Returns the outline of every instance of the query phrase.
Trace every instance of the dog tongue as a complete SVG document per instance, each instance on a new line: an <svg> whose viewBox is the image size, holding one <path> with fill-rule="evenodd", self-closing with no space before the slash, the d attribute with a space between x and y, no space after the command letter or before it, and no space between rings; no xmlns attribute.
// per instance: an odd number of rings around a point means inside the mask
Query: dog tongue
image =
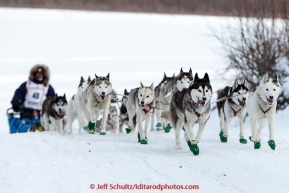
<svg viewBox="0 0 289 193"><path fill-rule="evenodd" d="M245 102L241 101L239 101L239 105L242 106L244 106Z"/></svg>
<svg viewBox="0 0 289 193"><path fill-rule="evenodd" d="M271 104L273 103L273 100L271 99L267 99L268 103Z"/></svg>
<svg viewBox="0 0 289 193"><path fill-rule="evenodd" d="M199 100L198 99L197 104L199 104L204 105L205 103L205 101Z"/></svg>

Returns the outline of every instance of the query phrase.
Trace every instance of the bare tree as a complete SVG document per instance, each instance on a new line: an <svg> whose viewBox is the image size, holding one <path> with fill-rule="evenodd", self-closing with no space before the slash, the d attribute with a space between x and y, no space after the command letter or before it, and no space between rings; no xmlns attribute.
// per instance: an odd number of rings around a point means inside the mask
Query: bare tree
<svg viewBox="0 0 289 193"><path fill-rule="evenodd" d="M241 15L235 19L231 18L229 23L224 26L221 30L213 32L215 37L219 40L222 46L229 65L223 72L223 76L230 79L240 78L246 78L252 88L256 87L260 82L264 74L269 73L269 76L273 77L274 73L278 74L281 85L285 83L289 74L289 41L288 4L289 4L287 0L281 0L277 1L273 0L267 1L260 0L253 3L248 0L242 0L244 9L239 13L234 15ZM284 90L283 89L278 100L277 110L284 110L289 103L289 93Z"/></svg>

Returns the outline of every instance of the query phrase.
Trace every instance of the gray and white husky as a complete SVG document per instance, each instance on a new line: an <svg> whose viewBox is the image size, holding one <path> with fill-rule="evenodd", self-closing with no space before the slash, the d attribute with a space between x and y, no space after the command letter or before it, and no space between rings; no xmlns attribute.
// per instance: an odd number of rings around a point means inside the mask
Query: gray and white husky
<svg viewBox="0 0 289 193"><path fill-rule="evenodd" d="M75 119L78 119L79 125L79 132L81 132L83 126L87 125L88 123L88 121L85 115L84 115L86 107L82 105L81 100L81 99L83 96L85 91L89 84L91 80L89 76L87 80L85 80L81 75L79 86L78 84L78 89L76 94L70 99L66 110L68 126L68 133L72 133L72 125Z"/></svg>
<svg viewBox="0 0 289 193"><path fill-rule="evenodd" d="M218 96L218 99L221 99L225 97L229 97L229 99L223 101L217 102L218 114L219 114L220 122L220 134L219 134L221 142L227 142L228 136L228 128L229 124L234 117L238 117L239 121L240 129L240 140L239 138L240 143L245 144L247 143L247 141L244 137L244 127L246 112L246 99L247 101L249 95L249 91L248 84L246 80L244 80L243 84L239 84L237 79L236 79L233 86L232 87L226 86L224 89L217 92Z"/></svg>
<svg viewBox="0 0 289 193"><path fill-rule="evenodd" d="M49 98L45 99L42 105L41 116L42 116L41 121L42 126L43 126L46 131L52 130L57 131L62 134L64 134L64 130L66 122L64 119L66 114L67 101L66 98L65 94L62 96L58 96L57 93L55 98Z"/></svg>
<svg viewBox="0 0 289 193"><path fill-rule="evenodd" d="M138 137L140 144L147 144L147 130L149 122L151 118L151 113L155 112L154 111L155 96L153 82L150 87L145 87L141 82L139 87L131 90L129 94L129 97L127 103L127 110L129 118L128 129L132 129L133 119L133 118L136 114L136 118L138 127ZM145 127L144 129L141 122L145 121Z"/></svg>
<svg viewBox="0 0 289 193"><path fill-rule="evenodd" d="M106 131L111 131L109 132L115 133L119 132L119 119L118 112L116 106L112 105L109 108L108 119L107 117ZM96 130L97 132L101 132L101 127L102 129L101 125L102 119L101 120L97 120L96 125Z"/></svg>
<svg viewBox="0 0 289 193"><path fill-rule="evenodd" d="M203 80L199 78L196 72L193 84L187 89L181 91L177 91L173 94L169 110L169 118L172 125L175 129L176 141L176 150L182 149L180 147L180 132L183 125L185 129L185 133L184 137L190 149L194 155L199 155L199 149L197 144L200 140L206 124L210 116L210 100L212 96L212 89L209 78L208 74L206 72ZM196 137L193 130L194 125L198 123L199 125L198 133Z"/></svg>
<svg viewBox="0 0 289 193"><path fill-rule="evenodd" d="M180 73L175 77L174 77L168 81L167 82L166 84L162 84L162 86L161 90L164 91L160 93L159 99L163 105L163 107L162 105L163 111L168 111L169 107L170 102L171 103L173 93L178 91L182 91L190 86L193 80L193 77L191 67L189 71L190 72L183 72L182 68L181 67ZM165 128L165 132L169 132L172 127L166 120L168 119L164 119L165 123L164 130Z"/></svg>
<svg viewBox="0 0 289 193"><path fill-rule="evenodd" d="M127 109L126 105L129 97L129 93L126 88L124 91L124 95L122 96L121 103L122 103L120 109L120 124L119 129L120 127L120 132L123 132L123 128L126 124L127 126L129 122L128 112L127 114ZM134 132L136 127L136 116L134 116L133 119L132 128L130 129L127 128L126 131L126 133Z"/></svg>
<svg viewBox="0 0 289 193"><path fill-rule="evenodd" d="M106 135L106 129L107 121L111 99L112 89L112 85L109 78L109 74L105 77L100 77L95 74L95 79L92 80L87 88L85 92L86 98L87 96L86 110L89 117L89 122L87 127L84 128L90 132L88 133L94 134L95 132L95 124L101 113L103 112L102 121L101 125L102 127L100 134L101 135Z"/></svg>
<svg viewBox="0 0 289 193"><path fill-rule="evenodd" d="M157 128L156 130L159 131L163 129L164 125L167 125L167 123L165 119L161 118L161 112L164 110L168 110L169 105L167 101L164 97L165 96L164 91L164 89L168 83L169 82L175 77L175 74L171 77L166 76L166 73L164 73L164 76L162 80L155 88L155 98L156 106L154 114L152 114L151 127L151 131L153 131L154 129L154 115L156 118L157 122L156 126Z"/></svg>
<svg viewBox="0 0 289 193"><path fill-rule="evenodd" d="M254 93L250 95L247 104L248 113L250 118L252 136L250 138L251 141L254 141L254 148L258 150L261 146L261 133L262 129L265 125L267 120L269 124L269 139L268 143L271 149L275 150L276 145L274 140L275 120L277 103L277 99L280 93L281 87L277 74L276 73L274 78L269 78L267 72L264 76L261 82L254 92ZM257 122L258 124L258 131L257 128Z"/></svg>

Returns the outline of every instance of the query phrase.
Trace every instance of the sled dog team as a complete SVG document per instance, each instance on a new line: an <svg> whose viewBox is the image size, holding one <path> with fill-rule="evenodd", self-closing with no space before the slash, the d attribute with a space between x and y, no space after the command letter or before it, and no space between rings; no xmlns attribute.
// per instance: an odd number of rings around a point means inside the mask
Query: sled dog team
<svg viewBox="0 0 289 193"><path fill-rule="evenodd" d="M92 80L89 76L87 80L81 77L77 92L67 103L66 96L57 96L53 99L46 99L43 104L42 111L42 124L46 130L54 130L58 131L62 134L65 132L72 133L72 124L77 118L79 125L79 133L84 130L91 134L97 132L101 135L106 135L107 131L116 132L122 132L125 125L127 126L126 133L129 133L137 128L138 134L138 142L141 144L148 144L148 129L150 121L150 131L155 130L154 120L157 120L156 130L163 130L169 133L171 128L175 128L176 144L176 150L180 150L180 136L181 130L184 130L184 137L191 152L195 155L199 154L198 142L199 143L206 125L210 117L211 109L211 100L213 92L209 76L206 72L202 79L197 73L193 76L192 70L185 72L181 69L179 74L175 76L169 77L165 74L161 82L155 88L153 83L149 86L144 86L140 81L140 86L128 92L125 88L124 94L121 101L122 103L118 113L116 106L111 105L113 90L109 75L104 77L95 75ZM277 75L270 79L266 73L257 88L253 90L249 90L248 82L245 79L241 84L236 79L233 84L217 91L217 107L220 120L220 131L219 136L221 142L226 143L229 137L228 125L234 117L238 117L240 128L240 136L239 141L242 145L247 143L244 132L244 127L246 112L249 116L251 125L251 136L249 139L254 142L254 148L258 150L261 146L261 132L267 120L269 124L269 138L268 145L274 150L276 146L274 139L275 121L277 102L281 87ZM197 134L195 135L193 128L197 124L199 125ZM99 121L100 116L103 118Z"/></svg>

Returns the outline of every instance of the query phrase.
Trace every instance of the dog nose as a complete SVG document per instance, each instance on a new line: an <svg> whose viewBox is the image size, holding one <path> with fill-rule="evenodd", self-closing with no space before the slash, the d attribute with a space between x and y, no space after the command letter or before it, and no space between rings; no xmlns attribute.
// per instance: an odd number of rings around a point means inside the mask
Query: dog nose
<svg viewBox="0 0 289 193"><path fill-rule="evenodd" d="M102 92L102 95L105 95L105 92Z"/></svg>
<svg viewBox="0 0 289 193"><path fill-rule="evenodd" d="M201 98L204 100L202 101L206 101L206 97Z"/></svg>
<svg viewBox="0 0 289 193"><path fill-rule="evenodd" d="M59 111L61 111L61 108L59 108Z"/></svg>
<svg viewBox="0 0 289 193"><path fill-rule="evenodd" d="M269 99L273 99L274 97L273 96L269 96Z"/></svg>
<svg viewBox="0 0 289 193"><path fill-rule="evenodd" d="M244 96L243 101L246 101L246 98Z"/></svg>
<svg viewBox="0 0 289 193"><path fill-rule="evenodd" d="M141 101L142 106L144 103L144 101Z"/></svg>

